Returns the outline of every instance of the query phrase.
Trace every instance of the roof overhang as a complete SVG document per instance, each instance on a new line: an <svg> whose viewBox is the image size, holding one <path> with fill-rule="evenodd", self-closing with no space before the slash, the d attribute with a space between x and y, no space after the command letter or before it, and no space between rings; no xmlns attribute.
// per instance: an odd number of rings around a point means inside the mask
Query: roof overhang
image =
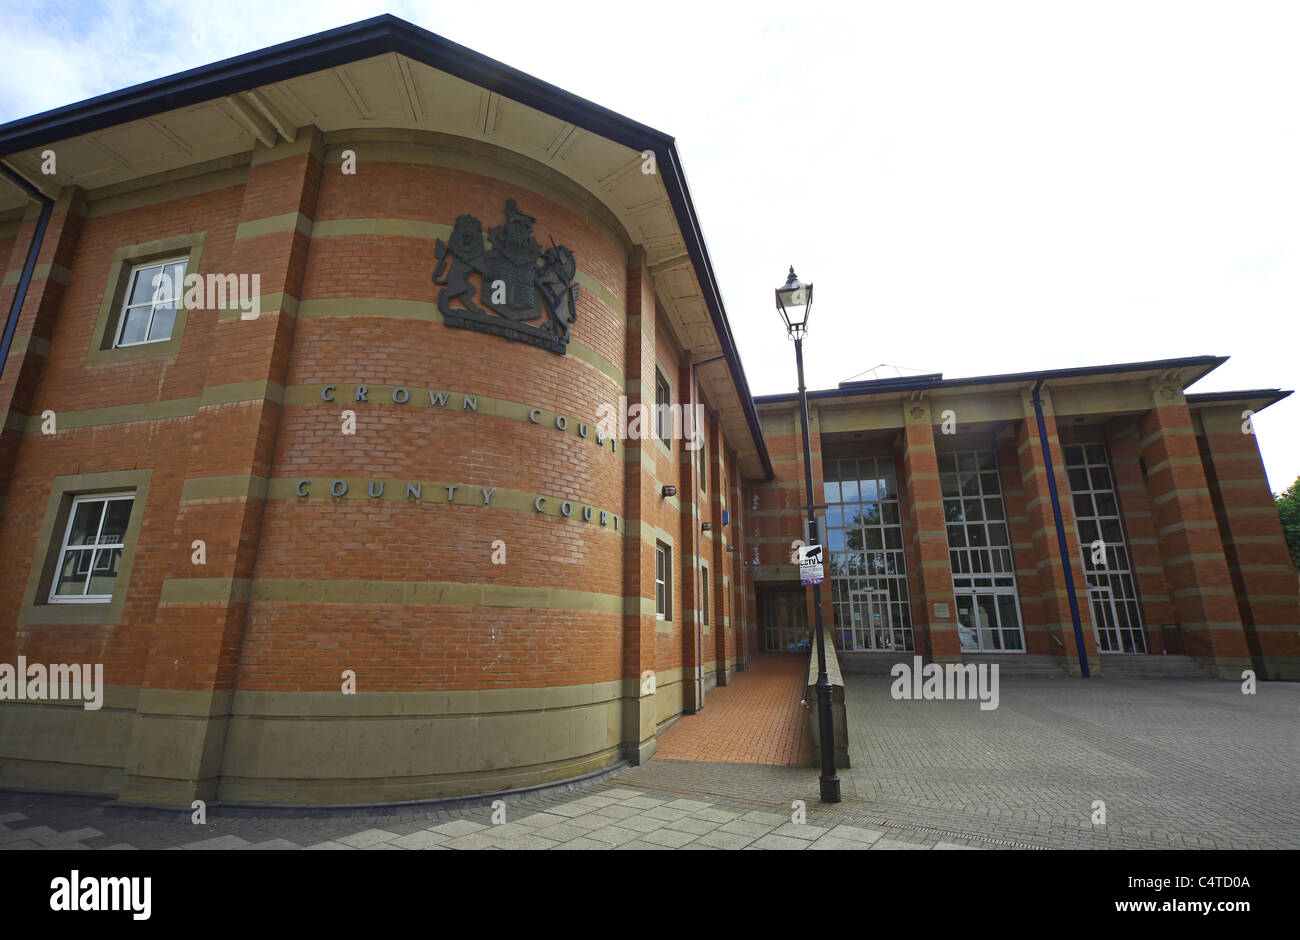
<svg viewBox="0 0 1300 940"><path fill-rule="evenodd" d="M1018 388L1031 388L1041 382L1048 388L1108 384L1116 381L1135 382L1158 380L1177 383L1180 389L1185 389L1227 361L1227 357L1200 356L1172 359L948 379L926 375L912 380L887 379L876 382L862 382L846 387L808 392L808 398L823 404L851 404L866 398L922 397L933 392L959 391L975 395L1008 391ZM755 401L761 406L798 402L798 394L759 396Z"/></svg>
<svg viewBox="0 0 1300 940"><path fill-rule="evenodd" d="M1293 394L1292 390L1270 389L1245 390L1187 394L1186 398L1189 408L1196 409L1211 407L1240 407L1257 413Z"/></svg>
<svg viewBox="0 0 1300 940"><path fill-rule="evenodd" d="M0 159L47 196L71 185L92 191L240 154L296 137L299 128L313 125L326 132L370 127L425 130L486 142L529 157L566 176L604 203L643 252L656 282L658 298L693 361L720 359L727 369L700 369L700 378L747 477L772 477L772 465L673 138L395 17L385 15L100 96L0 126ZM0 183L0 215L28 206L30 196L6 179ZM42 150L55 150L57 173L42 175ZM641 172L645 151L654 152L656 173Z"/></svg>

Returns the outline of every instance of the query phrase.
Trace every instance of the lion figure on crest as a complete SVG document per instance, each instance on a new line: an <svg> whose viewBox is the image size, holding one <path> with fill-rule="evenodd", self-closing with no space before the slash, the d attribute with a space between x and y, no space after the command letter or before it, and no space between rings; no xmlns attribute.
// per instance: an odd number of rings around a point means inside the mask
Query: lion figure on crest
<svg viewBox="0 0 1300 940"><path fill-rule="evenodd" d="M481 221L472 215L463 214L458 217L447 244L437 238L435 250L438 263L433 275L433 282L442 287L437 300L440 309L446 309L451 299L459 299L466 309L478 312L484 312L474 301L476 290L469 280L468 275L476 271L482 273L483 267L481 259L484 253Z"/></svg>

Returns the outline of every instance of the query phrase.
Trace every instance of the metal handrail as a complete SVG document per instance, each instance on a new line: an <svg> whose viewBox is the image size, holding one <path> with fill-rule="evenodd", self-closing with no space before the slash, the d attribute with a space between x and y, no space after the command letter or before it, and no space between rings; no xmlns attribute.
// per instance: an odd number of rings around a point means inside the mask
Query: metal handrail
<svg viewBox="0 0 1300 940"><path fill-rule="evenodd" d="M1205 639L1189 630L1181 623L1175 623L1171 624L1161 624L1161 630L1174 629L1204 645L1207 649L1212 650L1213 648L1211 643Z"/></svg>
<svg viewBox="0 0 1300 940"><path fill-rule="evenodd" d="M1065 648L1065 645L1061 639L1057 635L1057 634L1049 629L1046 631L1049 635L1057 644L1064 652Z"/></svg>

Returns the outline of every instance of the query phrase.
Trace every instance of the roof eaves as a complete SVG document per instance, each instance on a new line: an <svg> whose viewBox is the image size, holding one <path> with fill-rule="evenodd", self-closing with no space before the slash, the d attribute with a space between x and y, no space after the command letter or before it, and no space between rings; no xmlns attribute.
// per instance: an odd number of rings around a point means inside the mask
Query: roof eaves
<svg viewBox="0 0 1300 940"><path fill-rule="evenodd" d="M666 189L702 289L710 315L739 394L756 450L768 479L774 476L771 459L722 301L673 138L665 134L387 13L364 21L262 49L0 125L0 158L56 141L343 64L393 52L495 92L640 152L654 149Z"/></svg>
<svg viewBox="0 0 1300 940"><path fill-rule="evenodd" d="M955 388L966 386L1021 383L1129 372L1198 367L1196 374L1185 381L1184 388L1198 381L1215 368L1227 361L1228 357L1210 356L1198 356L1140 362L957 378L953 379L937 379L922 377L914 382L900 382L888 379L876 388L871 382L859 387L827 389L807 392L808 399L821 399L916 391L921 390ZM784 393L776 395L760 396L755 400L760 404L797 401L798 393Z"/></svg>

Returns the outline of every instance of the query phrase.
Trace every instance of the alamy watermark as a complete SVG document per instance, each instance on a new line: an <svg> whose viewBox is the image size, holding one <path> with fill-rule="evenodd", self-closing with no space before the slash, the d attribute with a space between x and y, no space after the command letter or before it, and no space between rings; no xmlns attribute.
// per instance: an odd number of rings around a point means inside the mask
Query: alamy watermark
<svg viewBox="0 0 1300 940"><path fill-rule="evenodd" d="M704 446L705 418L703 404L675 404L649 405L637 402L629 404L627 396L621 394L617 407L609 402L598 405L596 427L604 436L624 440L632 439L645 440L655 436L665 440L685 440L685 450L696 451Z"/></svg>
<svg viewBox="0 0 1300 940"><path fill-rule="evenodd" d="M932 663L922 666L922 657L915 656L910 668L905 662L892 665L890 673L895 680L891 686L891 697L896 700L961 700L978 698L981 710L994 710L999 706L999 664L950 663L943 665Z"/></svg>
<svg viewBox="0 0 1300 940"><path fill-rule="evenodd" d="M151 279L151 285L154 289L153 303L164 305L180 300L186 309L239 310L241 320L256 320L261 314L261 274L209 273L205 276L197 273L186 274L181 285L174 284L171 275L165 269Z"/></svg>
<svg viewBox="0 0 1300 940"><path fill-rule="evenodd" d="M52 664L28 663L25 656L19 656L16 668L12 664L0 663L0 700L25 701L68 700L82 699L84 710L99 710L103 703L103 664Z"/></svg>

